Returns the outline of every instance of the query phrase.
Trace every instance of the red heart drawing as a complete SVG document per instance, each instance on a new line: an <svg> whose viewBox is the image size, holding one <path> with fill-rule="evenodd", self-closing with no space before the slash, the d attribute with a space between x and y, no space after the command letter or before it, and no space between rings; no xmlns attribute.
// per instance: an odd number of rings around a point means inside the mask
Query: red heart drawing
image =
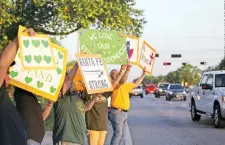
<svg viewBox="0 0 225 145"><path fill-rule="evenodd" d="M131 56L132 58L133 52L133 50L135 49L130 49L129 52L128 56L130 60Z"/></svg>

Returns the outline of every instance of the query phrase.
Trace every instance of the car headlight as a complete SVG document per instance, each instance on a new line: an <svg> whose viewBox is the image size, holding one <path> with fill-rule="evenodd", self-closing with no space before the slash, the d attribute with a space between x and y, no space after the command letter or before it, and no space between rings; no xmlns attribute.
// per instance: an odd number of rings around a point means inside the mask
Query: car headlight
<svg viewBox="0 0 225 145"><path fill-rule="evenodd" d="M163 89L159 89L160 93L162 90Z"/></svg>
<svg viewBox="0 0 225 145"><path fill-rule="evenodd" d="M173 92L171 91L169 91L169 94L173 94Z"/></svg>
<svg viewBox="0 0 225 145"><path fill-rule="evenodd" d="M186 94L185 90L184 92L183 90L183 94Z"/></svg>

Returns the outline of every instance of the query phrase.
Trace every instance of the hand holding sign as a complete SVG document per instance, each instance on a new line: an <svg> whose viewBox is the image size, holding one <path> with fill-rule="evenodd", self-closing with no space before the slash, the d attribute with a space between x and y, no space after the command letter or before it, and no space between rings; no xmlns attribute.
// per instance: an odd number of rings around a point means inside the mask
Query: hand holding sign
<svg viewBox="0 0 225 145"><path fill-rule="evenodd" d="M154 63L156 52L156 50L150 46L147 42L144 41L142 47L142 51L140 57L139 64L140 68L144 69L145 67L146 72L149 74L151 74L153 69Z"/></svg>
<svg viewBox="0 0 225 145"><path fill-rule="evenodd" d="M22 31L20 29L24 29L25 28L20 28L23 26L20 26L19 30L18 35L19 44L20 54L22 62L22 67L23 65L24 70L28 70L33 69L31 70L44 69L55 69L56 67L55 61L55 57L53 57L53 51L51 47L50 48L50 43L49 36L47 35L40 34L36 34L33 29L29 28Z"/></svg>
<svg viewBox="0 0 225 145"><path fill-rule="evenodd" d="M104 92L112 91L112 86L111 82L109 78L108 72L107 72L102 60L101 59L101 55L89 54L77 54L76 56L80 71L81 71L82 77L84 81L86 89L89 95L90 94L94 94ZM123 66L124 68L127 66Z"/></svg>

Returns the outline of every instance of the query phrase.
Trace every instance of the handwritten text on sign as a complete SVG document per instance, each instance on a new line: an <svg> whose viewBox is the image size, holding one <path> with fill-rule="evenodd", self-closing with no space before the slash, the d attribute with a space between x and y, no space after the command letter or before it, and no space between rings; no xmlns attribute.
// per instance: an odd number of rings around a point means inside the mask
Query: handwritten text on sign
<svg viewBox="0 0 225 145"><path fill-rule="evenodd" d="M143 69L145 66L146 68L146 70L148 74L151 74L153 69L155 59L156 51L155 49L151 47L148 43L144 41L142 45L142 49L139 62L139 66Z"/></svg>
<svg viewBox="0 0 225 145"><path fill-rule="evenodd" d="M79 54L78 54L76 56L79 64L83 79L85 83L86 88L89 94L99 93L103 92L112 91L112 87L111 82L109 78L108 73L106 70L102 60L101 61L100 55Z"/></svg>
<svg viewBox="0 0 225 145"><path fill-rule="evenodd" d="M122 64L127 61L128 58L126 50L126 35L121 32L113 31L109 31L89 30L83 29L79 31L80 48L80 52L82 52L90 54L101 54L103 59L104 63L109 64Z"/></svg>

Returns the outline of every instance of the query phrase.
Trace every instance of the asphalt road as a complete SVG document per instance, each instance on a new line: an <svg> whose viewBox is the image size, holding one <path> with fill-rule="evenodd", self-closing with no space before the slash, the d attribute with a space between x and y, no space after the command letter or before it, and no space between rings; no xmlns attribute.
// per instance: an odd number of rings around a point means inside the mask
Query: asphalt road
<svg viewBox="0 0 225 145"><path fill-rule="evenodd" d="M190 115L188 104L189 99L185 101L176 100L166 101L165 98L166 97L156 98L152 95L148 95L142 99L139 97L132 97L131 102L131 108L129 112L129 116L128 121L130 133L128 131L126 138L126 145L225 145L225 124L223 129L214 129L211 119L202 117L202 119L198 122L192 122ZM51 136L51 132L47 132L44 140L42 145L52 145ZM112 133L111 124L109 124L108 134L106 140L105 145L109 145L110 140Z"/></svg>
<svg viewBox="0 0 225 145"><path fill-rule="evenodd" d="M188 101L182 101L178 100L166 101L165 98L166 97L156 98L155 99L153 95L149 95L142 99L139 97L133 97L131 100L131 110L129 113L129 117L128 121L130 130L131 138L134 145L225 145L225 124L223 129L215 129L212 124L212 120L208 118L203 118L198 122L192 122L190 114L188 105Z"/></svg>

